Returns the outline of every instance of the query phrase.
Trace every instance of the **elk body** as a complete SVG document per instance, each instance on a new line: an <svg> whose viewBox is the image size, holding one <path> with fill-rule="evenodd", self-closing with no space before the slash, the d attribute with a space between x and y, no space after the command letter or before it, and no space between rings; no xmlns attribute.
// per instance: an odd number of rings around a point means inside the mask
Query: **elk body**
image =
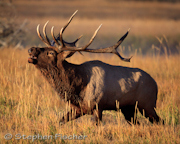
<svg viewBox="0 0 180 144"><path fill-rule="evenodd" d="M118 47L126 37L129 31L114 45L110 47L98 49L88 49L89 45L91 44L97 33L100 27L96 30L94 34L88 44L82 47L76 47L76 43L80 38L80 37L75 41L70 43L63 40L62 34L73 18L77 11L71 16L68 22L61 30L57 37L54 36L53 28L52 26L51 33L53 39L52 43L49 39L46 34L46 28L47 22L44 26L43 30L44 38L41 36L38 24L37 31L38 35L43 42L48 46L46 47L33 47L28 50L30 56L27 62L34 64L42 73L50 84L57 92L61 98L65 99L65 92L67 95L67 100L71 100L71 107L75 109L76 115L72 119L78 118L83 114L87 114L89 111L96 116L96 120L102 120L102 110L117 110L116 104L117 100L119 103L119 107L124 115L126 120L130 123L131 121L135 122L136 118L134 115L136 102L138 102L138 108L141 113L145 112L145 116L148 117L151 122L159 122L160 120L159 116L157 115L155 111L157 96L157 85L153 78L148 74L142 70L137 68L132 68L119 66L115 66L104 63L100 61L89 61L79 65L73 64L66 61L65 59L72 56L76 52L80 52L82 51L96 53L112 53L117 55L121 60L129 62L131 58L123 58L117 51ZM61 122L65 122L65 117L61 118ZM67 122L69 119L69 113L67 113ZM98 109L95 107L98 106Z"/></svg>

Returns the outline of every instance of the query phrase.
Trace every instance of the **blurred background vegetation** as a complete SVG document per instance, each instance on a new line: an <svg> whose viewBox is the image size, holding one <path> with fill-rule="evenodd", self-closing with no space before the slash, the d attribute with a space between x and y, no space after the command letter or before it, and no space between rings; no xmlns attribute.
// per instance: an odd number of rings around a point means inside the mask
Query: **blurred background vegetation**
<svg viewBox="0 0 180 144"><path fill-rule="evenodd" d="M41 23L41 29L46 21L50 20L47 32L50 38L50 30L52 26L55 26L55 32L58 33L61 28L67 21L74 11L78 9L79 11L71 24L66 31L64 37L70 41L76 39L79 35L83 34L84 36L78 45L86 44L92 34L101 23L104 25L92 45L91 48L106 47L112 45L125 33L128 28L131 28L130 34L123 43L121 47L124 49L125 53L128 53L130 48L134 52L145 54L154 52L160 54L166 53L171 54L179 53L180 49L180 5L179 0L125 0L127 1L119 0L93 0L89 1L85 0L69 0L65 1L49 0L36 0L38 1L30 0L2 0L0 3L0 44L1 48L10 46L23 48L35 45L44 45L37 36L36 31L36 26Z"/></svg>

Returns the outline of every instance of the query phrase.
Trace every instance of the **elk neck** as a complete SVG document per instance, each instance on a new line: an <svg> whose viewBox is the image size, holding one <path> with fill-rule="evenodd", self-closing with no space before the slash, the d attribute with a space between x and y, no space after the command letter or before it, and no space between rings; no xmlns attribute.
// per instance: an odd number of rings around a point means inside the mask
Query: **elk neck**
<svg viewBox="0 0 180 144"><path fill-rule="evenodd" d="M82 91L84 90L87 84L88 79L85 73L84 68L80 65L76 65L68 62L64 60L65 61L59 62L58 61L57 66L49 65L46 66L48 67L42 67L38 66L37 68L39 69L46 79L50 84L56 91L62 99L66 99L71 101L71 103L77 106L79 106L79 103L83 101L84 95L79 93L83 93Z"/></svg>

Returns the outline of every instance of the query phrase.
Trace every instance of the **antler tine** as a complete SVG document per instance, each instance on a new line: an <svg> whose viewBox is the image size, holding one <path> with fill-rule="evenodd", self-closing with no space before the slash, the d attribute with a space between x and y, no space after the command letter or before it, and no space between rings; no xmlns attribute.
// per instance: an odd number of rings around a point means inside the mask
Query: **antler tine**
<svg viewBox="0 0 180 144"><path fill-rule="evenodd" d="M80 37L81 39L83 35L79 36L73 43L72 41L72 44L76 44L77 42L78 40L79 42Z"/></svg>
<svg viewBox="0 0 180 144"><path fill-rule="evenodd" d="M88 44L83 47L82 49L84 50L92 43L98 32L102 25L102 23L94 33Z"/></svg>
<svg viewBox="0 0 180 144"><path fill-rule="evenodd" d="M51 34L54 41L59 48L60 45L56 39L54 35L54 25L51 29Z"/></svg>
<svg viewBox="0 0 180 144"><path fill-rule="evenodd" d="M61 48L65 47L64 41L65 42L63 39L62 35L65 30L72 20L75 15L78 11L77 9L70 18L67 24L61 29L59 37L60 37ZM67 43L67 42L66 41L66 43Z"/></svg>
<svg viewBox="0 0 180 144"><path fill-rule="evenodd" d="M44 26L43 29L43 33L46 40L49 45L51 46L49 38L47 36L46 31L46 27L49 21L47 21Z"/></svg>
<svg viewBox="0 0 180 144"><path fill-rule="evenodd" d="M63 31L64 28L61 28L60 33L60 40L61 48L65 47L65 45L62 37Z"/></svg>
<svg viewBox="0 0 180 144"><path fill-rule="evenodd" d="M68 22L68 23L63 27L62 34L68 25L69 25L73 18L76 14L78 11L77 9L70 18Z"/></svg>
<svg viewBox="0 0 180 144"><path fill-rule="evenodd" d="M39 28L40 26L40 24L38 24L37 29L37 33L39 37L47 46L52 46L50 44L46 42L42 36L41 36Z"/></svg>
<svg viewBox="0 0 180 144"><path fill-rule="evenodd" d="M87 47L92 43L98 32L102 25L103 24L101 24L96 31L95 31L88 44L82 47L77 48L79 47L65 47L60 50L64 51L68 50L71 51L86 51ZM76 40L78 40L82 37L80 37Z"/></svg>
<svg viewBox="0 0 180 144"><path fill-rule="evenodd" d="M129 57L130 58L126 58L122 57L117 51L115 52L111 52L117 55L120 59L126 62L130 62L130 61L133 56Z"/></svg>
<svg viewBox="0 0 180 144"><path fill-rule="evenodd" d="M68 44L74 46L79 40L83 35L82 35L74 41L72 42L67 42L64 40L63 39L63 43ZM60 40L60 35L59 33L56 37L56 40Z"/></svg>
<svg viewBox="0 0 180 144"><path fill-rule="evenodd" d="M127 34L125 34L121 37L117 43L117 45L116 43L113 47L112 45L112 48L110 47L108 48L114 49L117 49L118 47L123 41L127 36L130 30L130 27L127 32L125 33Z"/></svg>

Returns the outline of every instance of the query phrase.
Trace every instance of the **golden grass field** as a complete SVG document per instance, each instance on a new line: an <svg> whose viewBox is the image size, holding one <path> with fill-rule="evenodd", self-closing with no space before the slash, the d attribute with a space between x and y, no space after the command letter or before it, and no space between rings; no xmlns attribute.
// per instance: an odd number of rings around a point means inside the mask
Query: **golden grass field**
<svg viewBox="0 0 180 144"><path fill-rule="evenodd" d="M102 58L94 57L94 59L98 59L111 64L121 65L140 68L148 72L157 82L159 91L158 93L157 106L156 110L160 117L162 117L165 121L165 125L158 125L149 123L144 117L138 114L138 119L143 123L139 126L131 126L126 123L124 117L120 112L106 111L103 114L103 120L101 126L96 126L94 120L91 120L92 116L83 116L83 117L68 123L62 126L59 126L60 113L62 114L63 110L66 111L65 104L58 96L34 66L27 63L27 49L21 50L8 48L10 49L6 49L0 50L0 128L0 139L1 143L32 143L32 137L26 138L30 135L34 136L38 135L47 136L55 136L55 134L70 135L86 135L85 140L64 140L59 138L55 139L54 137L46 140L42 138L33 140L37 143L48 143L52 142L67 143L147 143L180 143L180 117L179 113L180 107L180 82L180 74L179 76L180 68L179 64L180 60L180 55L172 55L168 57L162 56L147 57L134 55L131 63L122 62L115 56L110 56L109 59L102 56L100 57ZM89 55L82 56L78 54L70 59L69 61L76 63L80 63L90 59ZM7 133L11 133L14 137L10 140L5 140L4 137ZM16 134L27 135L18 140L14 138L21 138Z"/></svg>
<svg viewBox="0 0 180 144"><path fill-rule="evenodd" d="M103 111L103 119L100 126L96 126L92 116L87 115L61 126L59 124L60 117L67 111L68 105L62 100L58 96L41 74L33 65L27 62L28 56L28 48L35 45L44 45L38 38L36 32L36 27L40 22L42 31L42 25L48 20L51 20L46 32L50 33L50 28L54 25L57 32L66 23L70 15L77 9L79 9L77 16L67 30L64 37L73 40L80 35L85 34L79 44L85 44L98 26L103 22L103 26L97 37L92 47L101 47L101 44L110 45L114 44L126 31L130 26L131 30L124 42L125 43L131 35L143 37L150 35L154 37L158 36L172 39L176 37L177 43L175 46L180 53L180 49L179 37L180 32L178 15L180 4L158 3L122 2L120 13L118 10L119 8L114 2L110 4L106 1L100 0L104 3L97 3L91 1L85 4L82 1L78 4L71 0L70 6L68 2L56 1L54 3L44 2L39 7L40 3L33 1L31 3L19 1L15 3L17 9L19 13L18 21L21 23L26 17L30 22L28 26L29 32L27 37L32 39L26 39L29 46L24 49L5 48L0 50L0 143L91 143L89 144L100 143L105 144L114 143L161 144L180 143L180 55L179 53L167 55L168 54L160 55L153 52L153 42L151 47L147 47L150 53L145 55L141 55L141 46L134 50L132 45L126 45L119 48L122 55L128 56L133 55L131 62L127 63L119 60L115 55L95 54L82 53L85 55L76 54L67 61L78 64L86 61L93 60L100 60L109 64L140 68L150 74L156 80L158 87L157 112L160 117L165 120L165 125L160 124L158 125L149 123L147 119L138 113L138 119L142 124L138 126L130 126L125 120L121 112L107 111ZM68 140L66 136L72 136L73 139L73 134L76 136L87 136L82 140L76 139ZM65 14L65 16L57 16L53 10L59 6L61 7L57 11ZM112 16L100 17L105 13L118 13L111 18ZM138 13L137 9L145 10L142 17ZM91 16L91 11L95 5L96 7L91 19L86 18ZM12 139L6 141L5 136L12 134ZM124 14L120 20L118 16L124 9ZM64 138L59 137L55 139L55 134L61 134ZM98 9L102 10L100 14L96 15L99 12ZM43 9L49 11L43 13ZM161 11L158 14L158 7ZM159 46L155 44L157 50ZM32 13L28 12L31 8ZM157 17L154 16L157 11ZM43 16L38 14L44 14Z"/></svg>

